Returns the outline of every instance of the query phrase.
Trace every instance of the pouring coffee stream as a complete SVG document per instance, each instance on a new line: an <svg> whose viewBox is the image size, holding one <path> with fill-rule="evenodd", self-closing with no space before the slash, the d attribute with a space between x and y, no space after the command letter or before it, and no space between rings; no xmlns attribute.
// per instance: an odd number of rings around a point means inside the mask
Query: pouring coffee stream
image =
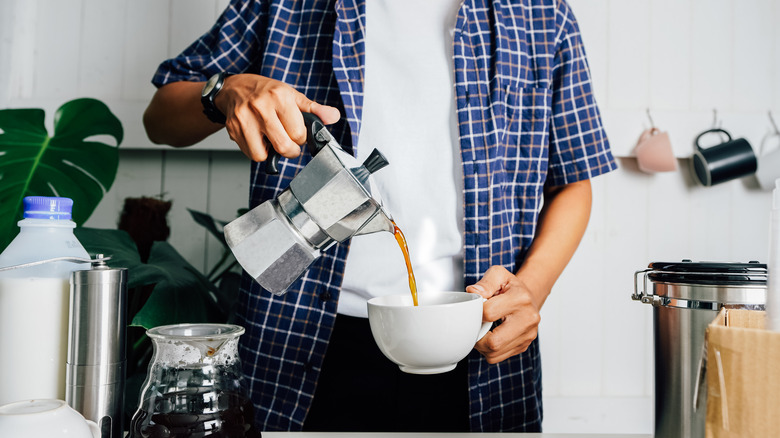
<svg viewBox="0 0 780 438"><path fill-rule="evenodd" d="M416 282L411 263L408 246L404 235L400 228L393 221L394 229L394 236L399 245L404 256L406 266L408 274L408 280L414 306L418 306L418 299Z"/></svg>

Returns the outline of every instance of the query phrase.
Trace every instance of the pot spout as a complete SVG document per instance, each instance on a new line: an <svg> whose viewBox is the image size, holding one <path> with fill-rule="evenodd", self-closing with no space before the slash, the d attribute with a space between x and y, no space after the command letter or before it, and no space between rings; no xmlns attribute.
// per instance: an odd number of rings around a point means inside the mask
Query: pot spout
<svg viewBox="0 0 780 438"><path fill-rule="evenodd" d="M362 227L354 235L363 235L370 234L382 231L386 231L392 233L395 231L395 224L392 218L387 211L380 207L375 215Z"/></svg>

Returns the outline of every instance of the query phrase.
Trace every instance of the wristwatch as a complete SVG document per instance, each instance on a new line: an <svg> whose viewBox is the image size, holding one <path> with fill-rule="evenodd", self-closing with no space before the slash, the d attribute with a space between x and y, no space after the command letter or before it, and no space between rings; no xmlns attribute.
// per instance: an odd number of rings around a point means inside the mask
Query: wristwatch
<svg viewBox="0 0 780 438"><path fill-rule="evenodd" d="M222 124L226 123L226 117L215 105L214 100L222 88L226 77L231 74L223 71L212 76L206 83L201 92L201 101L204 108L203 112L212 122Z"/></svg>

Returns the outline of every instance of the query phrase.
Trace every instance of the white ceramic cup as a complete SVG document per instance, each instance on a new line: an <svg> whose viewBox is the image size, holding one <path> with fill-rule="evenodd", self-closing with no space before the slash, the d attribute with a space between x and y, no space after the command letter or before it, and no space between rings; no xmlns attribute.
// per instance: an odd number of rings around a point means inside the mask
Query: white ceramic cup
<svg viewBox="0 0 780 438"><path fill-rule="evenodd" d="M376 343L384 355L399 366L402 371L415 374L433 374L446 372L454 369L459 361L467 356L477 341L487 333L491 326L491 322L482 323L483 305L484 300L480 295L463 292L422 292L418 294L419 306L413 306L411 293L377 297L368 300L368 317L372 333Z"/></svg>
<svg viewBox="0 0 780 438"><path fill-rule="evenodd" d="M5 437L44 438L100 438L101 434L99 428L94 422L87 420L78 412L69 406L64 400L42 399L40 400L28 400L15 402L0 406L0 436Z"/></svg>

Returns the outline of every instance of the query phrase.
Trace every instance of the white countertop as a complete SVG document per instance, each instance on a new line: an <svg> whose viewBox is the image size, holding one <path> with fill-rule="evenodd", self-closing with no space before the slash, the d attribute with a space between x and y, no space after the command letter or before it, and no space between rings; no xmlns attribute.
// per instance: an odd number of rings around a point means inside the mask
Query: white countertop
<svg viewBox="0 0 780 438"><path fill-rule="evenodd" d="M262 431L263 438L327 438L354 437L385 438L394 438L402 435L406 438L446 438L450 437L465 438L496 438L496 436L507 437L513 437L566 438L653 438L652 434L580 434L516 433L401 433L374 433L352 432L279 432Z"/></svg>

